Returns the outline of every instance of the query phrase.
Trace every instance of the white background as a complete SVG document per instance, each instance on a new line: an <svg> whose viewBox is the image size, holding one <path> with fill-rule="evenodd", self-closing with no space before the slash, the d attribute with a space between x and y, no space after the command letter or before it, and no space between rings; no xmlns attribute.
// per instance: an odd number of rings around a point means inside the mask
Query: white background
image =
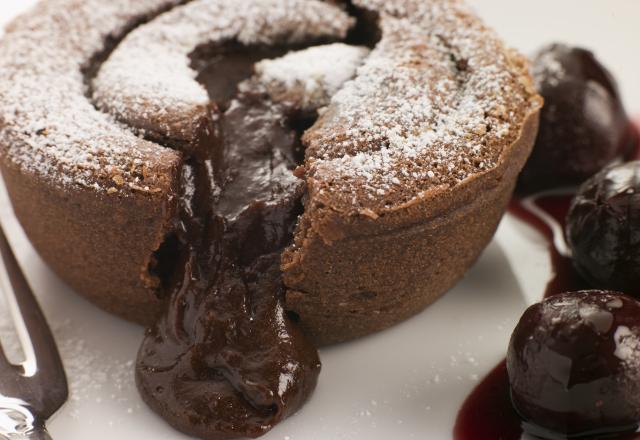
<svg viewBox="0 0 640 440"><path fill-rule="evenodd" d="M388 331L351 343L322 350L323 370L318 388L310 402L299 414L275 429L265 439L298 440L329 440L450 439L457 408L480 378L503 357L510 332L526 305L538 299L550 274L543 239L507 216L493 242L463 282L445 297L419 316ZM75 440L139 439L176 440L185 438L171 429L146 409L136 393L132 375L132 365L142 334L142 329L101 312L77 296L50 272L31 248L13 217L4 189L0 183L0 217L55 332L64 358L71 386L71 399L49 425L54 439ZM633 0L474 0L474 4L481 15L498 30L509 43L527 53L549 41L564 41L593 48L619 79L630 113L640 114L640 2ZM0 0L0 26L36 2L28 0ZM0 336L10 352L15 345L9 320L0 301Z"/></svg>

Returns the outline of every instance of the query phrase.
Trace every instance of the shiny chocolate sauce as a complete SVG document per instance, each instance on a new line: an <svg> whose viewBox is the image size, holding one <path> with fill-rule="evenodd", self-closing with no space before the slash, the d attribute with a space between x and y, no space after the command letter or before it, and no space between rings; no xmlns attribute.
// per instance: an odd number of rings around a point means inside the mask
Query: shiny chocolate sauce
<svg viewBox="0 0 640 440"><path fill-rule="evenodd" d="M206 44L199 47L191 54L192 66L195 71L199 72L197 79L207 90L212 102L214 102L220 107L226 108L229 104L238 94L238 85L252 76L254 71L254 65L261 60L281 57L290 51L301 47L254 45L249 46L233 42Z"/></svg>
<svg viewBox="0 0 640 440"><path fill-rule="evenodd" d="M271 101L257 83L243 82L234 98L229 99L223 112L212 107L210 120L203 125L199 142L187 152L188 159L183 171L176 235L179 252L178 268L166 282L170 294L168 308L157 324L148 330L138 356L136 374L138 388L148 405L180 431L206 439L223 439L260 436L300 408L315 388L321 365L316 348L306 339L284 308L284 289L280 268L281 251L290 243L302 206L301 199L305 191L304 182L293 175L301 149L300 134L305 127L296 109ZM248 76L247 67L257 60L234 56L215 60L215 71L222 71L239 80ZM229 83L208 82L211 96L228 97ZM217 85L224 90L213 90Z"/></svg>
<svg viewBox="0 0 640 440"><path fill-rule="evenodd" d="M522 419L513 407L506 362L502 361L470 394L459 411L454 428L454 440L519 440L524 436L531 439L539 437L527 437ZM557 237L558 233L563 234L566 218L574 194L550 193L543 193L526 198L514 197L509 208L510 213L540 232L548 241L553 275L544 292L546 298L566 292L590 289L592 286L580 276L564 249L560 249L553 243L564 242L564 237ZM637 127L633 126L628 133L635 141L636 148L630 150L625 159L637 159L640 155L640 138ZM640 440L640 433L605 437L623 440ZM538 433L543 438L561 439L564 437L547 432L542 434ZM536 431L536 426L528 425L527 432ZM580 438L602 438L597 436Z"/></svg>

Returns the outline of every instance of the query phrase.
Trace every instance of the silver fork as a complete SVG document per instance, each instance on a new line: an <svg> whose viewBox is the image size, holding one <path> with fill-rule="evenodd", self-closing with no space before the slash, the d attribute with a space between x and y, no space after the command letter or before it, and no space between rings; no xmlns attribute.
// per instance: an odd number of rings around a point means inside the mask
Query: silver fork
<svg viewBox="0 0 640 440"><path fill-rule="evenodd" d="M44 423L64 404L68 397L68 385L62 362L52 333L25 277L11 249L4 232L0 225L0 256L4 264L0 264L0 288L4 292L25 359L23 363L15 365L10 362L0 345L0 439L15 440L51 440Z"/></svg>

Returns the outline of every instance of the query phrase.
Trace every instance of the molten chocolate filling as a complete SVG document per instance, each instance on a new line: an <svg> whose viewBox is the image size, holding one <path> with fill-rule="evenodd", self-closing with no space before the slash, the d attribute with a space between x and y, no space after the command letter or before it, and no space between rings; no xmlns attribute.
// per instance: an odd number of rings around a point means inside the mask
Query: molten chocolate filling
<svg viewBox="0 0 640 440"><path fill-rule="evenodd" d="M230 99L230 79L245 79L257 57L253 56L216 57L212 69L204 69L200 79L209 87L211 96L226 100L224 113L212 108L210 119L203 125L198 145L191 146L183 173L176 233L179 251L178 269L169 278L167 286L170 296L167 313L147 333L139 353L136 371L137 385L145 401L175 427L186 433L208 439L261 436L284 418L298 410L315 388L320 368L320 361L315 347L309 343L284 310L284 289L280 267L281 252L291 241L298 216L302 211L301 199L305 190L304 182L293 175L301 151L300 134L305 127L300 112L288 105L271 101L258 83L250 81L242 83L236 98ZM207 71L225 75L225 82L206 76Z"/></svg>

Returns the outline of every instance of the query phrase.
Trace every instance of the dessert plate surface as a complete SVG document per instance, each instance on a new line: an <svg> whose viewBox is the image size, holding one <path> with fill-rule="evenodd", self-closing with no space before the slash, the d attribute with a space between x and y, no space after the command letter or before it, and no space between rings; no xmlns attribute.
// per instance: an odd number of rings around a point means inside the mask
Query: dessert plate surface
<svg viewBox="0 0 640 440"><path fill-rule="evenodd" d="M544 239L508 215L502 223L494 240L464 280L446 296L420 315L394 328L358 341L322 350L323 371L316 393L302 411L265 436L265 440L323 440L452 439L451 430L460 405L479 380L504 356L510 334L525 306L540 299L550 271ZM52 273L33 250L13 216L4 187L0 182L0 219L55 333L65 362L71 388L71 399L49 424L52 437L70 440L137 440L145 437L160 440L179 440L187 438L174 431L147 409L137 394L133 378L133 363L144 329L108 315L77 296ZM637 79L640 63L640 47L637 19L640 15L640 3L627 0L540 0L533 6L527 1L474 0L475 9L512 45L527 53L550 41L562 41L591 48L617 76L628 108L633 114L640 115L640 83ZM3 0L0 4L0 27L36 2L32 0ZM6 307L0 298L0 335L5 345L17 347Z"/></svg>

